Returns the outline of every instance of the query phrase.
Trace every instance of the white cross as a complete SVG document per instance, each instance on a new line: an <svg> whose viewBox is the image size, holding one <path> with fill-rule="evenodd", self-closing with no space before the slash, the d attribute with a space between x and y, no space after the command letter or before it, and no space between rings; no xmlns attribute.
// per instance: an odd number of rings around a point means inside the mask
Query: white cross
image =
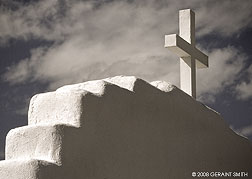
<svg viewBox="0 0 252 179"><path fill-rule="evenodd" d="M204 68L208 67L208 56L198 50L195 46L195 14L191 9L179 10L179 35L175 34L165 35L165 47L176 54L180 57L180 88L185 92L195 98L196 98L196 68Z"/></svg>

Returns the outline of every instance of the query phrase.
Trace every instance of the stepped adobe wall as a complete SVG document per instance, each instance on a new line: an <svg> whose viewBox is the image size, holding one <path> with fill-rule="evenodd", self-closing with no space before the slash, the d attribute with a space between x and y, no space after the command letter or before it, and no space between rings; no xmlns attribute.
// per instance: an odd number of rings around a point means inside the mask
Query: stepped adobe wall
<svg viewBox="0 0 252 179"><path fill-rule="evenodd" d="M11 130L6 137L6 160L0 162L0 179L113 179L152 179L156 178L161 179L190 179L193 171L229 171L248 172L252 177L252 145L247 139L238 135L232 131L218 113L192 98L176 87L165 82L158 81L149 83L135 77L118 76L111 78L65 86L51 92L35 95L30 102L28 118L28 126L21 127Z"/></svg>

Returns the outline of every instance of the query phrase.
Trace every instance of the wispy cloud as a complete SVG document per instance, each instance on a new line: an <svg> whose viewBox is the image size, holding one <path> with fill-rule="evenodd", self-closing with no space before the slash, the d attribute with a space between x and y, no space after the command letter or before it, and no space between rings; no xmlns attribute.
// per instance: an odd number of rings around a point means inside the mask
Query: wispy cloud
<svg viewBox="0 0 252 179"><path fill-rule="evenodd" d="M219 93L226 89L225 88L225 87L229 87L235 84L239 76L245 65L245 61L247 58L246 54L240 53L236 48L230 46L222 49L214 49L210 52L209 53L209 68L207 69L202 69L198 70L197 80L198 84L198 88L199 98L203 101L214 102L214 96Z"/></svg>
<svg viewBox="0 0 252 179"><path fill-rule="evenodd" d="M236 129L235 131L240 134L244 136L248 137L252 136L252 125L248 125L250 126L246 126L240 129Z"/></svg>
<svg viewBox="0 0 252 179"><path fill-rule="evenodd" d="M33 50L30 58L24 59L9 68L4 77L8 81L12 83L21 83L36 80L50 82L50 88L54 89L65 84L123 74L128 75L135 75L150 81L155 80L166 80L178 86L179 67L178 58L164 48L164 34L177 33L178 29L178 10L190 7L196 11L197 35L201 37L210 33L215 33L224 36L231 36L250 24L249 20L252 14L251 9L252 4L248 1L218 1L202 1L198 0L188 1L156 1L152 0L146 1L116 1L100 3L96 1L67 1L46 0L31 3L20 7L14 11L2 8L0 19L3 28L0 28L0 36L3 42L8 42L8 37L22 39L37 38L54 41L54 45L47 47L41 47ZM220 91L224 87L233 83L243 67L245 55L241 55L239 51L230 46L219 50L215 49L208 50L210 65L210 69L199 71L198 76L199 81L198 88L199 95L204 94L210 94L207 99Z"/></svg>
<svg viewBox="0 0 252 179"><path fill-rule="evenodd" d="M247 73L247 77L249 77L245 80L247 81L243 81L236 86L236 90L238 94L238 96L237 94L238 99L246 100L247 99L251 99L252 97L252 65L250 65L250 67L245 70L245 73Z"/></svg>
<svg viewBox="0 0 252 179"><path fill-rule="evenodd" d="M177 20L176 15L179 9L188 8L193 8L197 14L196 22L198 25L198 34L202 35L214 32L224 35L230 35L238 31L251 22L250 17L252 13L250 10L252 7L250 1L242 1L237 0L229 1L216 1L208 0L204 1L198 0L189 1L183 0L165 0L161 1L149 0L145 1L137 0L131 2L123 1L113 1L109 2L103 1L90 1L68 0L59 1L55 0L48 0L35 2L20 6L14 10L10 10L8 3L13 5L13 1L5 1L7 5L1 7L1 14L0 21L2 25L0 32L1 36L5 38L12 37L21 37L28 38L32 36L39 37L44 39L61 40L69 36L88 33L90 35L98 35L102 31L99 37L108 38L110 34L114 36L115 32L122 33L120 32L142 30L137 27L145 28L144 31L147 32L153 28L168 32L178 28L174 25ZM90 38L96 38L96 36L90 36ZM16 2L15 6L19 6ZM234 16L233 14L239 14Z"/></svg>

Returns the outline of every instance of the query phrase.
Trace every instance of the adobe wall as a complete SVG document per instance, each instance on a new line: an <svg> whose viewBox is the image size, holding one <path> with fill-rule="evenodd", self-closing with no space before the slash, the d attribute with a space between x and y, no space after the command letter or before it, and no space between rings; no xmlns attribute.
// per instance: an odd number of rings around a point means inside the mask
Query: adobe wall
<svg viewBox="0 0 252 179"><path fill-rule="evenodd" d="M0 178L23 179L85 179L156 179L171 179L183 179L192 178L192 172L203 171L209 172L228 171L248 172L252 177L252 146L248 139L242 137L233 132L224 121L219 114L189 96L176 87L165 82L154 82L150 84L134 77L119 76L106 79L65 86L53 92L38 94L31 99L29 110L28 126L13 129L8 133L6 141L6 160L0 162Z"/></svg>

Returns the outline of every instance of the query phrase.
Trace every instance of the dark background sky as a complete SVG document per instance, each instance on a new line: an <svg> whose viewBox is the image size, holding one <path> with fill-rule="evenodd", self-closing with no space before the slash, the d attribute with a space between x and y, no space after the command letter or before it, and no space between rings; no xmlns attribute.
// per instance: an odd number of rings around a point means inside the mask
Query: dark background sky
<svg viewBox="0 0 252 179"><path fill-rule="evenodd" d="M0 1L0 74L1 78L0 85L0 159L4 159L4 148L6 135L9 130L16 127L27 125L27 113L30 98L35 94L54 90L63 85L118 75L135 75L148 81L163 80L179 85L179 66L177 57L164 48L164 34L178 33L178 9L192 8L196 14L197 39L196 46L209 55L210 68L198 71L197 78L198 99L220 113L231 128L252 140L252 52L251 48L252 36L251 12L252 6L251 1L224 0L220 1L174 1L170 0L158 1L86 1L72 0L52 1L48 0L42 1Z"/></svg>

